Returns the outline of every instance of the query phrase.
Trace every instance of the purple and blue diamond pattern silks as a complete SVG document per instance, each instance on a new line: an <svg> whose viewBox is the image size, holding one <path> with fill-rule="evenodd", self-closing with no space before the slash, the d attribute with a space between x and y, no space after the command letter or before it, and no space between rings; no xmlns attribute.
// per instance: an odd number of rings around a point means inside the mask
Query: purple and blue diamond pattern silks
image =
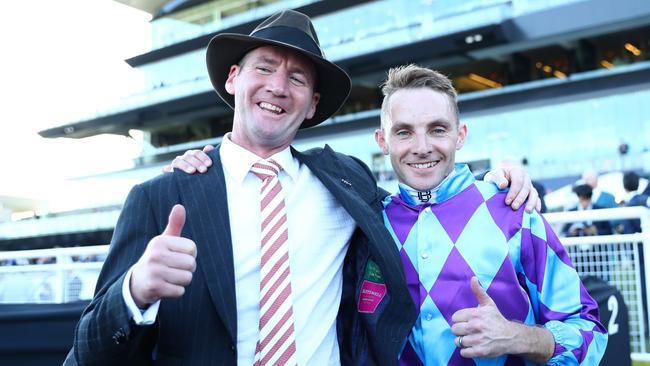
<svg viewBox="0 0 650 366"><path fill-rule="evenodd" d="M470 278L476 275L505 318L528 324L538 324L547 328L555 338L555 353L548 365L597 365L605 350L607 340L606 329L599 323L597 305L582 285L566 252L546 221L537 213L528 214L522 208L514 211L504 203L506 193L499 190L492 184L475 181L467 166L457 164L453 173L438 188L435 202L417 206L412 198L402 192L384 199L384 221L396 243L403 263L408 288L415 304L419 307L419 316L400 357L400 365L531 365L514 354L491 359L468 359L461 357L451 332L451 316L459 309L478 306L470 287Z"/></svg>

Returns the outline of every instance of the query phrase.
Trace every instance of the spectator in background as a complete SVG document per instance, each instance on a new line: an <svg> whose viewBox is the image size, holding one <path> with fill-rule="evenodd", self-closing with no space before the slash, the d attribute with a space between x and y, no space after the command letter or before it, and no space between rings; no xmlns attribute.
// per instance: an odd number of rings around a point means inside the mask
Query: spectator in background
<svg viewBox="0 0 650 366"><path fill-rule="evenodd" d="M56 263L56 259L53 257L40 257L36 259L34 264L52 264Z"/></svg>
<svg viewBox="0 0 650 366"><path fill-rule="evenodd" d="M626 192L624 199L625 206L631 207L632 206L637 206L650 207L650 196L638 192L639 182L640 178L638 174L634 172L628 172L623 175L623 186ZM627 234L641 232L640 219L629 219L623 221L623 233Z"/></svg>
<svg viewBox="0 0 650 366"><path fill-rule="evenodd" d="M9 263L9 265L20 266L26 265L30 265L31 264L27 258L23 257L18 257L20 258L11 259Z"/></svg>
<svg viewBox="0 0 650 366"><path fill-rule="evenodd" d="M614 208L618 207L614 195L608 192L601 190L598 186L598 173L593 170L586 170L582 175L582 183L589 185L592 189L592 200L595 205L601 208Z"/></svg>
<svg viewBox="0 0 650 366"><path fill-rule="evenodd" d="M614 195L609 192L601 190L598 186L598 173L593 170L585 170L582 175L582 183L589 185L592 189L592 200L597 207L604 208L615 208L619 207L615 199ZM613 231L615 228L618 232L622 231L622 222L618 220L611 220L609 224Z"/></svg>
<svg viewBox="0 0 650 366"><path fill-rule="evenodd" d="M610 235L612 234L612 229L610 223L607 221L595 221L587 220L587 221L572 223L567 223L562 230L565 236L573 236ZM587 184L582 184L574 186L573 191L578 198L579 202L578 206L568 211L579 211L606 208L600 206L593 202L593 191L591 186Z"/></svg>

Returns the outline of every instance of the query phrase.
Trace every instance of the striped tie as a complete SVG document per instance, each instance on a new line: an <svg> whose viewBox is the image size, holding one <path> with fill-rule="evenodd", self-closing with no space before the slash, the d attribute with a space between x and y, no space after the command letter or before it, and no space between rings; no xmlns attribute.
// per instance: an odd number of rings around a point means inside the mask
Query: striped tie
<svg viewBox="0 0 650 366"><path fill-rule="evenodd" d="M262 182L260 194L261 206L261 241L260 306L259 337L256 348L255 359L255 366L274 365L296 365L296 350L291 293L290 271L288 249L288 234L285 206L278 174L282 168L278 163L272 160L261 160L254 164L251 170Z"/></svg>

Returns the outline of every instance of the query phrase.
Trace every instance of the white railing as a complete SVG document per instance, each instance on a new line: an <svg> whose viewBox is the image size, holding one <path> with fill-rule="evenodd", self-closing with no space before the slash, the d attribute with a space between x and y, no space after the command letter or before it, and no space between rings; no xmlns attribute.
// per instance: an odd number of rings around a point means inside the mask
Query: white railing
<svg viewBox="0 0 650 366"><path fill-rule="evenodd" d="M648 293L643 294L641 287L641 275L645 272L645 282L650 285L650 270L642 272L641 254L650 261L650 209L638 207L552 213L544 215L551 225L559 229L566 223L585 221L618 221L628 219L641 219L642 233L580 237L565 237L561 239L579 274L599 277L617 288L621 293L628 307L632 358L636 360L650 360L650 354L647 348L646 329L650 329L648 320L644 319L643 302L649 303ZM98 275L108 250L108 245L99 246L20 251L0 252L0 273L0 303L60 303L78 300L88 300L92 298ZM8 265L9 260L18 264ZM47 264L33 264L39 261Z"/></svg>
<svg viewBox="0 0 650 366"><path fill-rule="evenodd" d="M88 300L92 298L99 273L108 250L108 245L95 246L0 252L0 263L5 263L0 268L0 303L61 303L79 300Z"/></svg>
<svg viewBox="0 0 650 366"><path fill-rule="evenodd" d="M650 327L643 310L643 303L650 304L650 300L647 289L645 295L642 291L642 275L645 275L645 284L650 284L650 271L642 271L650 257L650 209L639 207L625 207L623 208L551 213L544 215L557 233L567 223L586 221L619 221L631 219L640 219L642 232L631 234L586 236L582 237L564 237L560 238L576 268L581 276L591 275L603 279L620 291L628 308L630 335L630 342L633 359L639 361L650 361L650 352L648 354L646 330ZM645 258L643 264L640 258Z"/></svg>

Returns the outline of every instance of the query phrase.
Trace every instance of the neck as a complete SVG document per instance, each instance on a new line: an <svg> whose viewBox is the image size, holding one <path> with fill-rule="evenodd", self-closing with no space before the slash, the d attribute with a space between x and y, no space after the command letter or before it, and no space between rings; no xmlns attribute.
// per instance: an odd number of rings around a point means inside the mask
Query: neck
<svg viewBox="0 0 650 366"><path fill-rule="evenodd" d="M257 143L253 143L248 140L249 139L241 138L233 132L227 135L227 136L232 142L249 151L261 158L266 159L272 156L277 153L282 151L288 147L291 143L287 143L279 145L264 145Z"/></svg>

